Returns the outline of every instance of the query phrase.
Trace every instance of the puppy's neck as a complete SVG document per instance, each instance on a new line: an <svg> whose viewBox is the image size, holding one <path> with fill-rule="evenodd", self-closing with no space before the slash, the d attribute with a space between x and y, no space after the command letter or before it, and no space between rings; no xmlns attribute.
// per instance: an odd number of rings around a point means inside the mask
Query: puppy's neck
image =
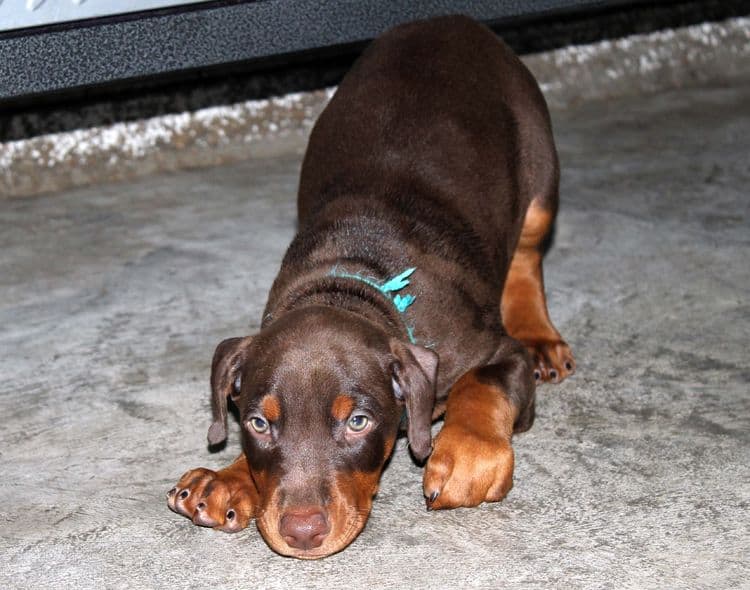
<svg viewBox="0 0 750 590"><path fill-rule="evenodd" d="M283 294L278 294L268 303L261 327L265 327L289 312L310 306L331 306L356 314L383 329L387 335L409 340L411 331L390 298L376 287L352 276L335 276L325 269L319 269L315 272L311 272L306 276L299 277Z"/></svg>
<svg viewBox="0 0 750 590"><path fill-rule="evenodd" d="M357 314L385 330L388 335L410 340L410 327L405 323L403 315L394 303L395 296L382 291L380 287L412 266L401 245L403 230L381 202L372 195L340 195L327 201L324 207L306 216L297 235L286 253L279 273L270 292L262 324L266 326L290 311L309 305L320 305L336 307Z"/></svg>

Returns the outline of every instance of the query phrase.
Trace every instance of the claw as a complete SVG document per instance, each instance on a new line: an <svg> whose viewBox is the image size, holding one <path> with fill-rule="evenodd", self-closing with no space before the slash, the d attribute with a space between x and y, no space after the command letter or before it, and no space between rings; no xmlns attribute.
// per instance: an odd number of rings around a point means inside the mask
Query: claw
<svg viewBox="0 0 750 590"><path fill-rule="evenodd" d="M197 525L207 527L213 528L219 524L219 522L209 516L206 512L206 506L205 502L198 503L198 505L192 518L192 522Z"/></svg>
<svg viewBox="0 0 750 590"><path fill-rule="evenodd" d="M426 499L427 507L428 511L432 509L432 505L436 500L439 496L439 491L433 491Z"/></svg>

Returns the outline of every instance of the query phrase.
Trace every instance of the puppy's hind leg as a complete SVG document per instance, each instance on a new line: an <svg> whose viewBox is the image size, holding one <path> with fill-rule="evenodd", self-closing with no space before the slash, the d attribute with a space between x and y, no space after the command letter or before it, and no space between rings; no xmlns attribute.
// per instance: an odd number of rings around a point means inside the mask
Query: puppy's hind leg
<svg viewBox="0 0 750 590"><path fill-rule="evenodd" d="M553 196L545 199L534 197L526 214L518 245L513 256L502 296L501 313L503 324L508 334L525 345L535 362L534 374L537 382L560 382L575 371L575 360L570 348L550 320L545 294L542 265L543 245L551 229L557 206L557 189L555 181Z"/></svg>

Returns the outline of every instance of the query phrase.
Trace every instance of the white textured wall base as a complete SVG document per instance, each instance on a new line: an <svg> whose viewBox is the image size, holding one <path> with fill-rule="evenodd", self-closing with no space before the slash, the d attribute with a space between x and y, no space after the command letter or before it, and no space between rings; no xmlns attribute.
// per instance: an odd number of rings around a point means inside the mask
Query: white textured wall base
<svg viewBox="0 0 750 590"><path fill-rule="evenodd" d="M85 185L142 176L161 171L220 164L276 154L291 149L300 149L315 119L335 91L331 89L264 100L257 100L127 123L54 134L0 144L0 196L25 196ZM750 75L750 18L736 18L724 22L703 24L587 45L575 46L525 57L524 60L537 77L553 110L578 102L639 93L648 93L676 87L722 82Z"/></svg>

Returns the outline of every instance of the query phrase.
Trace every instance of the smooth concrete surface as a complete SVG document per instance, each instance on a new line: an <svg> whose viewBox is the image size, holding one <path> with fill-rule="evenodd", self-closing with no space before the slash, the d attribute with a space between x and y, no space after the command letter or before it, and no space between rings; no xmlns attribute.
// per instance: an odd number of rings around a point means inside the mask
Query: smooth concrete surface
<svg viewBox="0 0 750 590"><path fill-rule="evenodd" d="M210 454L204 438L209 422L208 382L210 357L220 338L254 332L282 253L294 230L294 198L302 144L282 155L245 164L188 171L40 197L0 201L0 466L0 587L5 588L734 588L749 587L750 327L750 85L738 84L587 104L553 114L562 164L562 202L555 240L544 265L552 317L577 354L578 373L562 385L540 387L536 426L516 439L515 487L503 503L446 512L427 513L421 493L421 472L399 443L365 532L346 551L318 562L300 562L272 554L253 526L235 536L200 528L167 510L165 493L190 466L225 466L239 450L235 422L226 451Z"/></svg>

